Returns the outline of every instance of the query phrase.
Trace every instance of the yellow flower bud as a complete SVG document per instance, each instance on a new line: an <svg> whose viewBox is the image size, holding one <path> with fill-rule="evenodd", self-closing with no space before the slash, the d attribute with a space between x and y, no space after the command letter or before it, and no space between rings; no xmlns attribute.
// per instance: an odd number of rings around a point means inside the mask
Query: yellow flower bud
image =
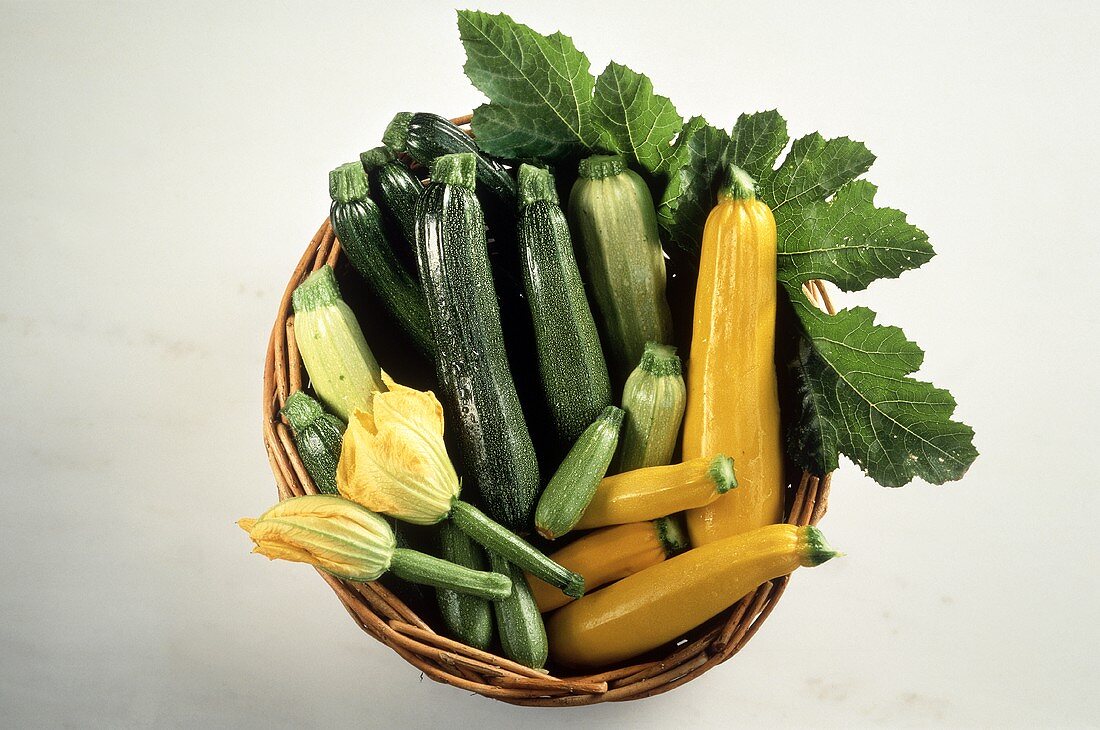
<svg viewBox="0 0 1100 730"><path fill-rule="evenodd" d="M337 485L341 495L376 512L392 515L401 520L417 524L434 524L445 518L460 490L459 482L443 441L443 410L434 394L401 386L382 373L389 391L374 393L373 414L360 410L353 413L344 436L337 474Z"/></svg>
<svg viewBox="0 0 1100 730"><path fill-rule="evenodd" d="M254 552L271 558L311 564L341 578L361 582L376 581L389 567L396 545L394 533L383 518L350 501L329 495L313 495L284 500L256 519L244 518L236 523L248 533L255 544Z"/></svg>

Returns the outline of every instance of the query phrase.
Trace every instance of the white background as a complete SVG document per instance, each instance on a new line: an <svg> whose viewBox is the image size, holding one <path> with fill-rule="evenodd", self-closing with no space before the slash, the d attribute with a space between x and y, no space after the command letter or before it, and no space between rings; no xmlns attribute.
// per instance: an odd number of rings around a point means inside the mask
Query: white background
<svg viewBox="0 0 1100 730"><path fill-rule="evenodd" d="M647 726L1079 726L1100 723L1097 662L1097 341L1098 59L1099 5L1087 3L594 3L507 3L510 13L540 30L569 33L598 70L612 57L648 74L684 115L701 113L727 129L740 112L779 107L797 136L815 130L864 140L880 157L868 177L881 186L878 203L902 208L929 233L939 255L925 268L843 300L873 303L884 323L899 324L929 352L922 375L953 391L983 453L962 483L881 489L847 463L837 477L825 531L850 557L798 575L769 623L736 659L682 688L649 701L568 711L516 709L433 683L357 629L328 588L308 568L258 559L233 521L267 508L276 496L260 437L260 383L265 343L287 275L327 210L326 172L375 143L394 111L423 109L458 115L481 101L461 72L463 56L450 3L316 5L0 3L0 241L0 366L6 388L0 402L0 724L7 726L467 727Z"/></svg>

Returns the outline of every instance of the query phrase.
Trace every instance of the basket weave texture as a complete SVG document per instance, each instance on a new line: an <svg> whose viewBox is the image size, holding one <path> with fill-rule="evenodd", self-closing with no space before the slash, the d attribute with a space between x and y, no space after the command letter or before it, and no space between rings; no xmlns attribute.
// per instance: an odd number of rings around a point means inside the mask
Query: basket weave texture
<svg viewBox="0 0 1100 730"><path fill-rule="evenodd" d="M733 656L749 641L774 608L789 581L787 576L766 583L724 612L648 660L588 675L558 677L465 645L436 632L381 583L351 583L318 570L359 626L433 680L513 704L531 706L571 706L647 698L674 689ZM268 345L263 378L263 437L280 499L318 493L296 450L290 426L280 414L287 397L308 382L295 341L291 293L312 272L327 264L336 267L343 254L327 219L309 244L293 272L282 299ZM790 487L788 523L796 525L816 524L825 514L831 476L821 479L806 472ZM804 289L811 299L833 313L827 294L820 282L813 282ZM469 116L452 120L463 125Z"/></svg>

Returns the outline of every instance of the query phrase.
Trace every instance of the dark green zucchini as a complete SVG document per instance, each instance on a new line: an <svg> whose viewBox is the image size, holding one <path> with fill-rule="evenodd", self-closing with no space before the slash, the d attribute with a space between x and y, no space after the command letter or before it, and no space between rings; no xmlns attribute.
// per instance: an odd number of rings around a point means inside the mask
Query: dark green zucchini
<svg viewBox="0 0 1100 730"><path fill-rule="evenodd" d="M600 415L580 436L559 467L543 492L537 506L535 521L539 534L548 539L556 539L572 530L591 501L615 454L625 411L613 406L607 406Z"/></svg>
<svg viewBox="0 0 1100 730"><path fill-rule="evenodd" d="M539 370L543 391L560 447L568 448L611 402L609 376L595 323L582 283L565 214L560 207L552 176L548 170L524 164L519 167L519 214L517 227L525 289L537 343Z"/></svg>
<svg viewBox="0 0 1100 730"><path fill-rule="evenodd" d="M344 164L330 173L330 220L344 253L388 311L390 315L420 353L430 357L434 350L427 310L421 289L412 275L403 267L386 239L378 206L368 197L369 189L367 176L360 162Z"/></svg>
<svg viewBox="0 0 1100 730"><path fill-rule="evenodd" d="M468 645L483 650L488 648L493 636L493 615L488 600L448 589L438 589L436 593L438 603L444 622L454 638ZM448 519L439 524L440 555L443 559L476 570L486 570L486 561L480 547Z"/></svg>
<svg viewBox="0 0 1100 730"><path fill-rule="evenodd" d="M474 193L476 158L472 153L442 156L432 164L432 181L418 202L416 238L419 270L438 354L436 372L444 405L448 410L448 424L454 424L465 462L464 478L475 483L487 512L506 527L519 532L528 531L539 484L539 471L536 456L508 365L502 334L500 314L487 253L486 232L483 213Z"/></svg>
<svg viewBox="0 0 1100 730"><path fill-rule="evenodd" d="M415 210L417 201L423 190L423 184L396 156L388 147L382 146L361 153L360 160L367 174L370 188L382 209L389 217L411 247L415 239Z"/></svg>
<svg viewBox="0 0 1100 730"><path fill-rule="evenodd" d="M471 137L449 120L434 114L401 112L394 117L383 135L383 143L395 152L403 152L422 165L429 166L433 160L445 155L463 153L473 153L477 160L476 178L478 182L492 192L494 196L511 209L515 206L516 190L515 182L507 170L499 163L483 154Z"/></svg>
<svg viewBox="0 0 1100 730"><path fill-rule="evenodd" d="M493 601L500 643L506 657L531 668L539 669L543 667L548 655L548 640L542 616L523 571L494 554L490 553L492 570L512 578L512 592L508 597Z"/></svg>
<svg viewBox="0 0 1100 730"><path fill-rule="evenodd" d="M326 412L320 403L299 389L289 396L281 412L289 420L299 456L319 492L326 494L338 494L336 476L345 425L339 418Z"/></svg>

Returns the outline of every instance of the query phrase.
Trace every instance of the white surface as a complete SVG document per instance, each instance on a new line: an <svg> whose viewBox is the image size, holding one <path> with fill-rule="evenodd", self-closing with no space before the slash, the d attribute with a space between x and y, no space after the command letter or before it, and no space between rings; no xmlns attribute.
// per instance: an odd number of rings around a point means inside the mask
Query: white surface
<svg viewBox="0 0 1100 730"><path fill-rule="evenodd" d="M0 423L0 545L0 725L9 726L467 727L578 726L1079 726L1100 723L1097 662L1096 336L1097 54L1100 15L1095 4L809 3L803 5L607 3L508 4L513 15L541 30L570 33L599 70L610 57L647 72L684 114L702 113L727 128L741 111L779 107L797 135L814 130L862 139L880 156L871 173L883 204L897 205L930 234L939 255L929 266L859 296L928 350L924 375L953 391L983 453L964 482L885 491L847 464L837 477L825 530L851 557L799 575L766 627L737 659L670 694L644 702L571 711L515 709L433 683L357 630L327 587L307 568L257 559L232 520L267 508L275 495L260 437L260 378L265 341L288 273L327 209L326 172L375 142L394 111L424 109L460 114L480 101L464 77L453 12L447 3L358 3L354 9L273 6L37 4L0 3L0 213L5 287L0 313L4 416Z"/></svg>

